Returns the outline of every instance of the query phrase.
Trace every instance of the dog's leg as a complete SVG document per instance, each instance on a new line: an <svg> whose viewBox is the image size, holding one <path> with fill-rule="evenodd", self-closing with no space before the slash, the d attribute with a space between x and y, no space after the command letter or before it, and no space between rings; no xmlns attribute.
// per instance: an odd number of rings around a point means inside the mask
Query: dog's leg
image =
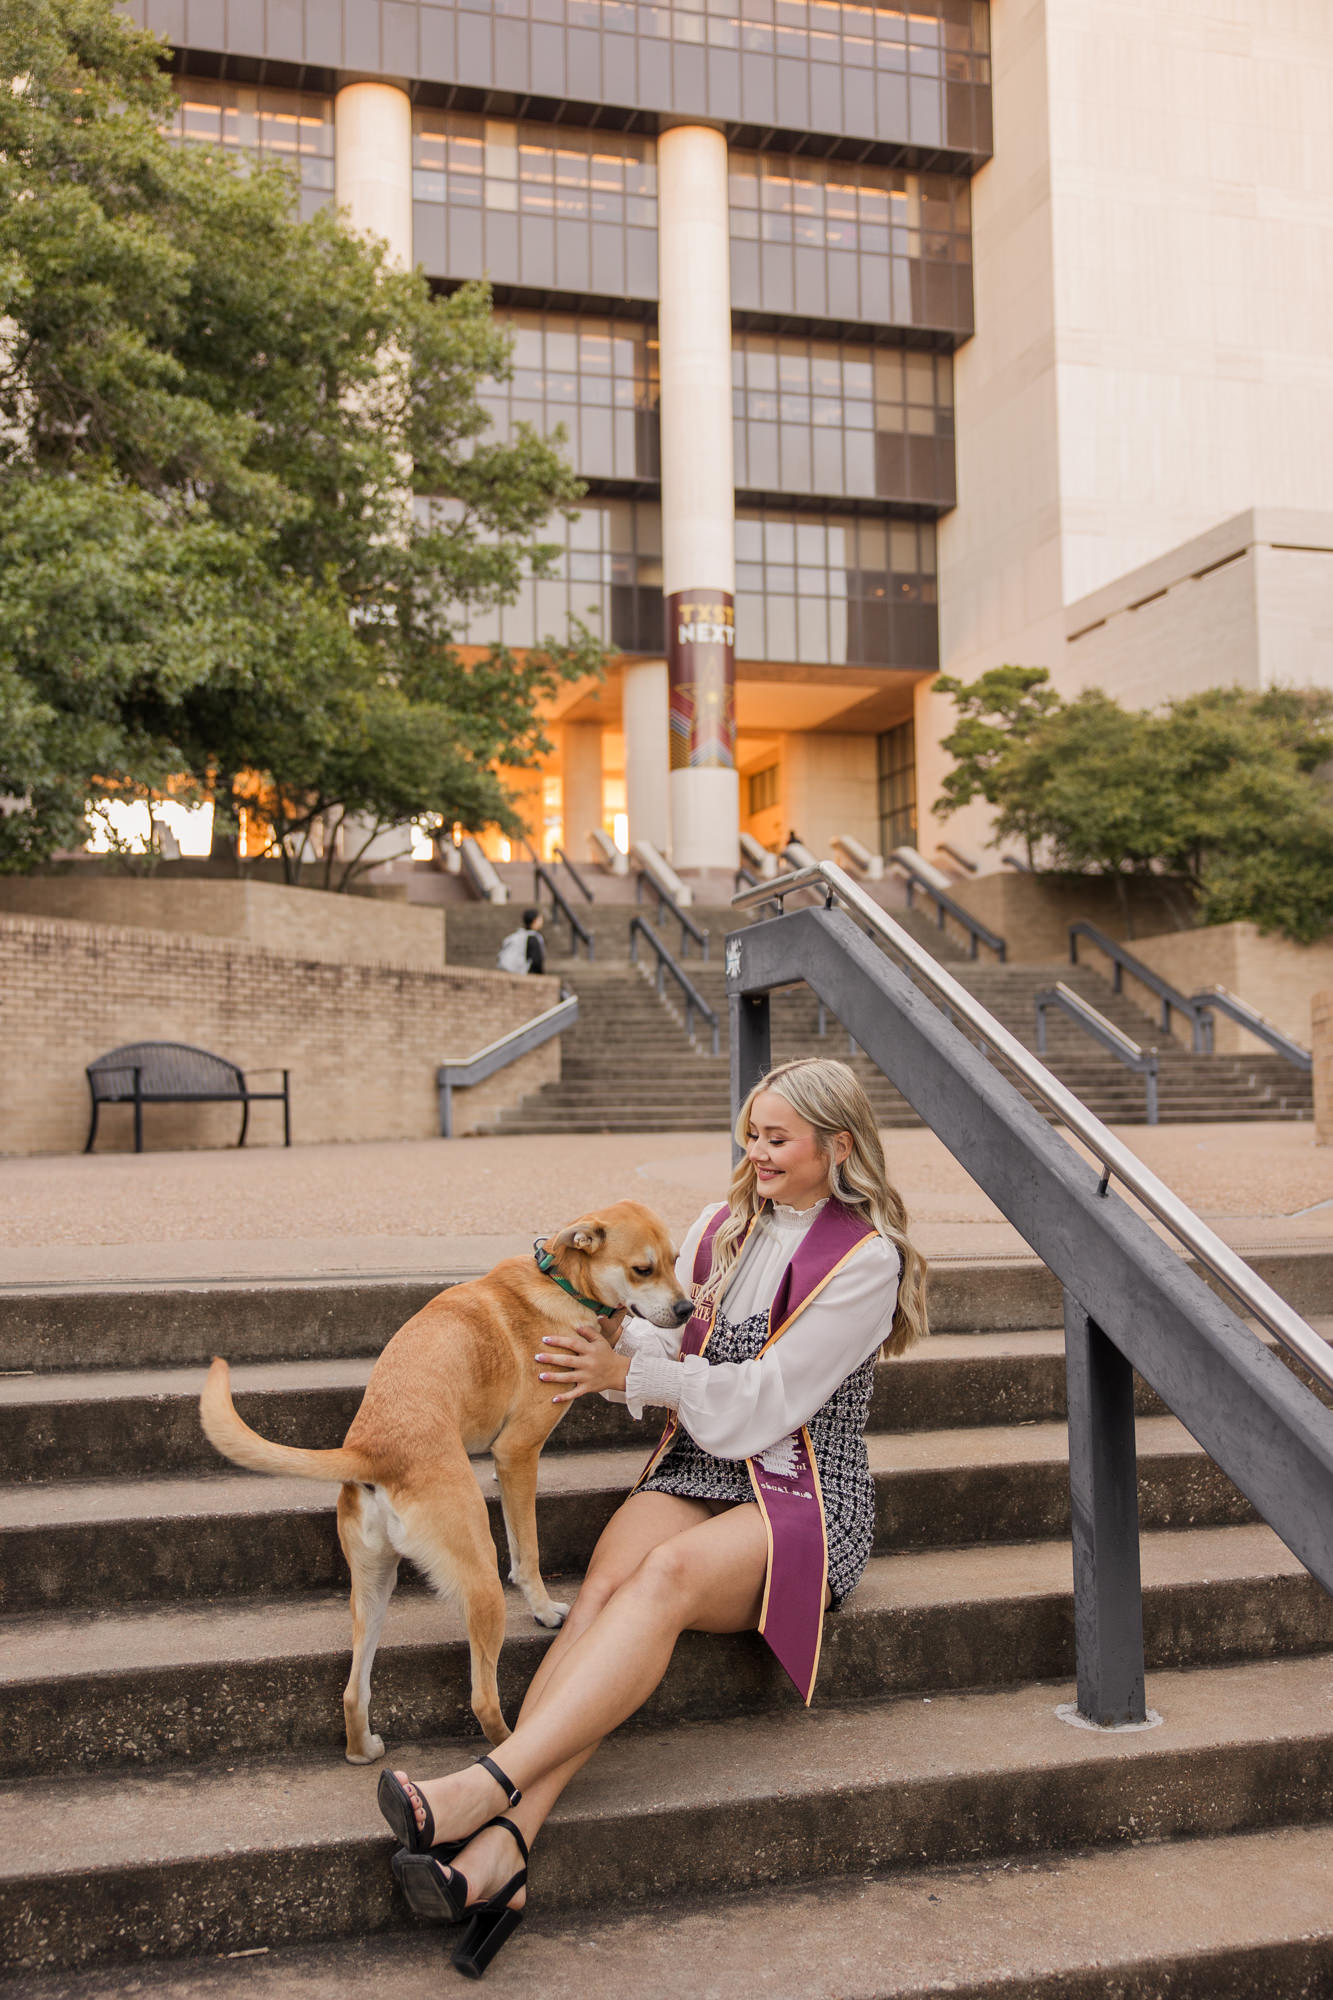
<svg viewBox="0 0 1333 2000"><path fill-rule="evenodd" d="M569 1603L552 1599L541 1576L536 1515L538 1457L550 1427L547 1423L538 1433L525 1424L508 1425L492 1446L510 1555L510 1580L520 1588L537 1622L548 1627L560 1626L569 1610Z"/></svg>
<svg viewBox="0 0 1333 2000"><path fill-rule="evenodd" d="M471 1678L471 1707L489 1741L497 1746L510 1735L500 1704L496 1671L505 1631L505 1604L486 1502L460 1446L457 1468L437 1463L436 1476L429 1485L417 1484L410 1498L397 1494L395 1504L400 1533L396 1536L400 1550L420 1568L440 1595L461 1601L469 1639Z"/></svg>
<svg viewBox="0 0 1333 2000"><path fill-rule="evenodd" d="M372 1669L388 1606L396 1582L399 1559L389 1540L377 1505L357 1484L346 1484L341 1488L338 1505L338 1533L351 1576L351 1606L353 1626L353 1648L350 1672L344 1695L347 1760L355 1764L374 1762L384 1755L383 1739L370 1731L369 1706Z"/></svg>

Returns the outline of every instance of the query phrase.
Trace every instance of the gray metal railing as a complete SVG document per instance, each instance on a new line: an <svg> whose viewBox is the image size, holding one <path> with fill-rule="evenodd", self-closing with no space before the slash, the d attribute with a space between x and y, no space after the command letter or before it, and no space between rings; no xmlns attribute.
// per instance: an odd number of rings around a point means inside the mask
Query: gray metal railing
<svg viewBox="0 0 1333 2000"><path fill-rule="evenodd" d="M437 1070L440 1135L445 1138L453 1137L453 1114L452 1093L455 1088L472 1087L574 1025L578 1018L579 1004L576 996L569 996L528 1022L502 1036L467 1058L445 1060Z"/></svg>
<svg viewBox="0 0 1333 2000"><path fill-rule="evenodd" d="M841 902L910 966L918 981L972 1033L980 1035L1125 1187L1134 1194L1271 1333L1329 1388L1333 1390L1333 1362L1327 1344L1182 1201L956 979L834 864L822 863L800 876L782 877L758 890L744 890L732 898L738 908L798 887L822 886L828 903Z"/></svg>
<svg viewBox="0 0 1333 2000"><path fill-rule="evenodd" d="M579 942L584 945L589 961L594 957L595 939L568 901L557 879L549 867L534 857L533 865L534 883L534 897L540 903L540 889L543 884L551 896L553 913L563 917L570 927L570 950L572 956L577 957Z"/></svg>
<svg viewBox="0 0 1333 2000"><path fill-rule="evenodd" d="M1194 1011L1196 1026L1203 1031L1195 1037L1196 1049L1202 1044L1205 1053L1213 1053L1213 1016L1215 1012L1223 1013L1265 1043L1294 1066L1309 1074L1313 1071L1312 1053L1287 1035L1237 996L1218 985L1190 996L1189 1004Z"/></svg>
<svg viewBox="0 0 1333 2000"><path fill-rule="evenodd" d="M1126 972L1157 997L1160 1003L1160 1026L1167 1034L1172 1032L1171 1015L1174 1010L1191 1023L1192 1045L1197 1053L1201 1049L1198 1021L1192 1002L1183 992L1152 969L1119 942L1085 919L1069 924L1069 956L1071 964L1079 964L1078 939L1085 938L1112 961L1112 986L1117 995L1123 991L1123 977Z"/></svg>
<svg viewBox="0 0 1333 2000"><path fill-rule="evenodd" d="M631 964L638 964L638 940L640 936L646 940L656 956L655 986L658 993L663 995L665 975L669 973L681 990L685 1006L687 1035L693 1038L693 1015L697 1010L709 1024L711 1031L711 1053L718 1056L720 1027L718 1013L701 995L658 935L643 917L635 915L629 924L629 959Z"/></svg>
<svg viewBox="0 0 1333 2000"><path fill-rule="evenodd" d="M907 908L914 909L914 896L919 892L930 898L936 906L936 928L944 932L946 915L952 918L966 931L969 941L969 956L975 960L979 958L979 946L983 944L993 951L1000 962L1007 962L1007 941L984 924L946 892L940 889L915 872L907 862L897 858L894 863L904 874Z"/></svg>
<svg viewBox="0 0 1333 2000"><path fill-rule="evenodd" d="M706 961L709 957L709 933L661 887L659 883L641 869L636 878L636 902L643 903L645 883L656 899L655 921L660 925L664 911L677 921L680 927L681 958L687 958L689 942L691 938L699 945L701 957Z"/></svg>
<svg viewBox="0 0 1333 2000"><path fill-rule="evenodd" d="M594 892L590 889L579 870L562 846L556 845L552 850L554 855L566 869L586 902L591 903L595 901Z"/></svg>
<svg viewBox="0 0 1333 2000"><path fill-rule="evenodd" d="M1145 1218L1109 1191L1112 1174L1320 1383L1333 1389L1333 1356L1314 1330L1222 1241L955 979L839 869L825 862L780 884L742 891L732 900L742 908L785 888L820 886L827 907L800 910L731 934L726 943L734 1110L771 1065L770 993L802 980L830 1004L859 1043L1064 1287L1078 1709L1099 1726L1144 1721L1146 1713L1133 1399L1136 1370L1319 1582L1333 1592L1333 1413ZM971 1042L978 1035L1091 1152L1102 1174L1044 1119ZM850 911L875 935L864 937Z"/></svg>
<svg viewBox="0 0 1333 2000"><path fill-rule="evenodd" d="M1143 1077L1145 1089L1145 1118L1148 1125L1158 1124L1158 1055L1155 1049L1145 1050L1113 1022L1062 981L1039 991L1034 995L1037 1053L1044 1055L1047 1049L1046 1014L1052 1008L1061 1011L1126 1066Z"/></svg>

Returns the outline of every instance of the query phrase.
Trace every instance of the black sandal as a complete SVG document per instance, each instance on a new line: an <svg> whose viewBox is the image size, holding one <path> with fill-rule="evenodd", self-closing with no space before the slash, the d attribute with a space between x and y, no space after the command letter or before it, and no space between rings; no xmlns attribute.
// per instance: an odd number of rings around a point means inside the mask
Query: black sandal
<svg viewBox="0 0 1333 2000"><path fill-rule="evenodd" d="M524 1864L495 1895L475 1907L463 1936L453 1955L452 1964L463 1976L480 1980L491 1961L522 1921L526 1909L509 1907L509 1898L527 1882L529 1850L522 1833L507 1817L498 1816L487 1825L503 1827L510 1833L519 1848Z"/></svg>
<svg viewBox="0 0 1333 2000"><path fill-rule="evenodd" d="M383 1817L402 1848L412 1853L427 1853L435 1851L435 1832L432 1812L425 1799L414 1785L409 1789L389 1770L380 1774L377 1791L377 1805ZM446 1859L461 1848L463 1841L441 1843L439 1851ZM413 1798L425 1813L425 1825L417 1826Z"/></svg>
<svg viewBox="0 0 1333 2000"><path fill-rule="evenodd" d="M429 1806L421 1799L427 1817L425 1827L418 1830L408 1794L389 1771L380 1776L379 1807L395 1833L399 1830L389 1811L404 1812L414 1838L404 1840L391 1865L413 1914L438 1922L460 1922L466 1913L468 1885L460 1871L441 1865L450 1861L482 1828L457 1840L433 1844L434 1822ZM487 1754L476 1760L500 1785L511 1808L519 1803L523 1794L491 1758ZM506 1820L485 1823L506 1825L518 1841L527 1860L527 1850L519 1831ZM491 1950L498 1950L502 1937Z"/></svg>

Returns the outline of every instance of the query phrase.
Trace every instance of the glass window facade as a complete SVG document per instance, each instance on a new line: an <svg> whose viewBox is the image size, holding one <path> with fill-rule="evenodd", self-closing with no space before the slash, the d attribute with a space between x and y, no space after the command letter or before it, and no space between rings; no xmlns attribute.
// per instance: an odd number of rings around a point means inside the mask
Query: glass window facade
<svg viewBox="0 0 1333 2000"><path fill-rule="evenodd" d="M458 635L462 643L481 644L499 641L516 648L535 645L548 635L564 636L569 616L582 618L620 652L661 654L664 634L660 507L654 503L609 499L585 502L571 520L559 515L548 524L542 539L565 544L553 577L525 579L514 604L474 613ZM447 519L451 503L420 498L418 509L439 507Z"/></svg>
<svg viewBox="0 0 1333 2000"><path fill-rule="evenodd" d="M736 522L736 646L738 656L759 661L929 669L938 666L935 530L932 522L738 508Z"/></svg>
<svg viewBox="0 0 1333 2000"><path fill-rule="evenodd" d="M925 174L785 154L732 152L730 166L733 308L969 332L972 325L970 246L970 187L965 177Z"/></svg>
<svg viewBox="0 0 1333 2000"><path fill-rule="evenodd" d="M175 80L178 104L171 132L182 143L207 143L284 165L299 183L301 215L307 217L334 200L334 137L332 99L325 95L183 77Z"/></svg>
<svg viewBox="0 0 1333 2000"><path fill-rule="evenodd" d="M733 383L735 479L739 491L884 497L952 506L954 499L952 359L950 355L739 331L733 335Z"/></svg>
<svg viewBox="0 0 1333 2000"><path fill-rule="evenodd" d="M414 227L416 256L430 273L458 278L486 276L496 283L649 299L657 296L655 142L637 135L531 123L419 108L414 113Z"/></svg>
<svg viewBox="0 0 1333 2000"><path fill-rule="evenodd" d="M878 802L881 835L879 851L887 857L897 845L916 845L918 825L917 818L916 765L914 721L909 720L879 735L877 742Z"/></svg>
<svg viewBox="0 0 1333 2000"><path fill-rule="evenodd" d="M524 420L544 435L563 422L568 436L567 454L585 479L656 480L660 469L658 409L658 350L656 330L644 323L593 316L516 311L497 313L497 319L513 329L513 379L484 385L481 400L493 414L495 440L508 442L516 423Z"/></svg>

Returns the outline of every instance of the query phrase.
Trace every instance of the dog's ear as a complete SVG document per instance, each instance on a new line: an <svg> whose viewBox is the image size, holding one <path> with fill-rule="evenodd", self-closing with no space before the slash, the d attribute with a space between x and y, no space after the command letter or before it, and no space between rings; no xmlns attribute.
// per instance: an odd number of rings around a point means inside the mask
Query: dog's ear
<svg viewBox="0 0 1333 2000"><path fill-rule="evenodd" d="M606 1230L602 1224L594 1220L585 1219L568 1226L547 1242L547 1250L557 1256L572 1249L586 1254L600 1249L606 1238Z"/></svg>

